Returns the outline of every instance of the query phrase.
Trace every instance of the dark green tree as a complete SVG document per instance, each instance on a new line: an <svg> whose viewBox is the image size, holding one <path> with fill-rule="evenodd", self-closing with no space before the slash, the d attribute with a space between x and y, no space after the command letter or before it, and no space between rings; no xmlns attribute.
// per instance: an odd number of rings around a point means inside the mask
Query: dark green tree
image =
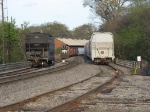
<svg viewBox="0 0 150 112"><path fill-rule="evenodd" d="M138 55L142 56L142 58L143 58L150 61L149 55L150 55L150 34L149 35L150 29L150 22L149 24L150 16L150 3L145 1L134 1L130 7L128 8L129 12L126 14L122 16L116 18L110 22L104 24L100 27L106 31L112 31L115 36L115 53L116 57L123 58L121 59L135 60Z"/></svg>
<svg viewBox="0 0 150 112"><path fill-rule="evenodd" d="M63 37L68 38L72 37L72 35L68 28L65 24L63 24L56 22L52 22L54 23L46 23L41 25L40 28L42 31L43 32L51 34L53 37Z"/></svg>
<svg viewBox="0 0 150 112"><path fill-rule="evenodd" d="M23 53L20 48L19 45L19 37L20 39L19 35L19 31L17 27L15 25L15 20L12 20L11 18L11 22L5 22L4 25L4 40L5 46L4 44L5 48L5 52L4 50L5 54L4 53L6 62L4 63L7 63L21 61L23 60ZM1 57L2 55L0 51L0 60L3 58ZM2 37L2 33L0 32L0 38ZM0 31L2 28L0 25L0 27Z"/></svg>
<svg viewBox="0 0 150 112"><path fill-rule="evenodd" d="M96 27L94 25L90 24L84 24L80 26L75 28L73 31L74 35L74 38L81 39L90 39L91 36L94 31L96 31Z"/></svg>

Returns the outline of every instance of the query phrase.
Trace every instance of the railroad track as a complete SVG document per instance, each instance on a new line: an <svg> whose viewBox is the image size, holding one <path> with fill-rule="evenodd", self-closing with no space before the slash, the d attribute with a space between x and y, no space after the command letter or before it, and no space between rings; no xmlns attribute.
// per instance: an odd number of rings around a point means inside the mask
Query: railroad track
<svg viewBox="0 0 150 112"><path fill-rule="evenodd" d="M135 92L134 90L135 94L137 90L134 88L136 88L136 85L130 84L130 82L128 86L128 84L123 84L123 85L120 83L125 83L129 81L126 79L124 79L124 72L118 69L119 73L114 81L110 81L109 83L105 84L102 88L97 90L95 93L90 95L83 100L77 105L71 107L71 106L66 109L58 112L93 112L97 111L104 112L112 112L110 111L117 112L125 112L129 111L144 112L149 112L150 110L150 109L147 108L150 106L150 99L148 98L139 99L138 97L135 98L125 97L126 94L129 94L129 96L134 96L131 91L128 90L135 89ZM127 78L132 77L128 75ZM121 89L124 92L122 93L121 94ZM116 92L115 94L115 91L118 91L118 93ZM144 95L144 91L142 94ZM115 89L114 91L112 90ZM140 89L139 91L141 92Z"/></svg>
<svg viewBox="0 0 150 112"><path fill-rule="evenodd" d="M35 68L31 68L29 69L28 67L27 71L19 71L21 70L6 73L2 75L0 75L0 84L4 84L9 82L16 81L24 79L29 78L36 76L47 74L59 71L64 70L71 67L75 66L79 64L79 61L77 61L81 58L77 57L72 61L68 61L64 64L60 66L54 67L53 68L49 67L41 69ZM58 62L60 62L59 60Z"/></svg>
<svg viewBox="0 0 150 112"><path fill-rule="evenodd" d="M30 67L24 67L26 68L22 68L8 71L2 72L0 72L0 77L9 76L17 74L25 73L28 72L39 69L40 68L40 69L44 67L32 68ZM57 61L56 59L52 65L54 65L56 63L60 63L62 60L61 59L57 59Z"/></svg>
<svg viewBox="0 0 150 112"><path fill-rule="evenodd" d="M65 64L64 64L60 67L61 66L54 68L48 69L44 71L42 71L42 74L37 74L39 75L52 73L55 72L62 71L75 66L79 64L80 64L81 59L79 58L81 57L76 57L76 59L75 57L73 61L70 61ZM9 105L1 107L0 108L0 112L4 112L12 109L18 107L20 107L20 105L24 104L24 103L29 101L35 98L37 97L34 97L34 98L28 99L21 102L19 102ZM35 73L37 72L31 72L33 73L32 76L29 77L31 77L34 76ZM21 77L19 78L23 79L23 77ZM18 79L17 77L16 81ZM36 76L37 76L36 74L35 77ZM25 78L27 78L26 76Z"/></svg>
<svg viewBox="0 0 150 112"><path fill-rule="evenodd" d="M110 83L115 80L118 74L118 72L116 72L116 69L111 70L116 74L110 74L106 76L99 73L86 79L70 85L66 87L60 88L56 90L43 94L39 96L36 96L30 99L10 105L3 107L0 108L0 112L3 112L7 110L17 111L31 111L29 112L36 111L55 112L60 111L67 108L71 106L78 105L81 100L85 98L91 94L96 92L96 91L101 89L103 88ZM55 104L50 102L53 102L51 101L58 102ZM50 99L45 101L43 99ZM33 106L35 105L39 105L40 106ZM10 112L12 111L8 111ZM39 103L40 101L40 104ZM48 104L50 105L47 105Z"/></svg>
<svg viewBox="0 0 150 112"><path fill-rule="evenodd" d="M33 71L39 69L37 68L32 68L29 67L25 68L16 70L8 71L9 72L0 73L0 77L3 77L12 76L12 75L24 73Z"/></svg>

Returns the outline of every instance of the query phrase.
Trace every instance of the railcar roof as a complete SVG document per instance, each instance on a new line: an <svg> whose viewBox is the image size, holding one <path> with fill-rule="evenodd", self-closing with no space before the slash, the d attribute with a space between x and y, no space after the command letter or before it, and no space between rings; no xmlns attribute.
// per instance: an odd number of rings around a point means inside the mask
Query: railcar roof
<svg viewBox="0 0 150 112"><path fill-rule="evenodd" d="M49 40L53 41L53 37L50 35L46 33L34 32L32 33L28 33L30 34L26 35L25 39L25 43L49 43L49 41L47 40Z"/></svg>
<svg viewBox="0 0 150 112"><path fill-rule="evenodd" d="M70 46L83 46L90 40L82 39L74 39L68 38L70 39L62 38L55 38L60 41L61 41L66 44Z"/></svg>

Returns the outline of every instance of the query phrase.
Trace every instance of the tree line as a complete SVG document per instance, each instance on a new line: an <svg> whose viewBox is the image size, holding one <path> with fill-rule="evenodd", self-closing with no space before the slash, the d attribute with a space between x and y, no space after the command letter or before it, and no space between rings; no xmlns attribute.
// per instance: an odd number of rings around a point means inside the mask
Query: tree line
<svg viewBox="0 0 150 112"><path fill-rule="evenodd" d="M141 56L142 58L147 60L150 61L149 54L150 56L150 0L84 0L84 6L88 6L91 7L93 14L101 20L102 20L102 24L100 25L99 26L99 31L109 31L113 33L114 34L115 52L115 56L118 58L128 60L134 60L136 61L137 56Z"/></svg>
<svg viewBox="0 0 150 112"><path fill-rule="evenodd" d="M52 22L44 23L38 26L29 26L29 23L31 22L26 22L26 20L23 24L22 23L20 27L16 26L15 19L12 19L12 17L10 22L5 22L4 25L4 51L5 63L17 62L24 61L26 60L25 51L25 37L28 33L33 32L40 32L47 33L51 35L55 38L59 37L64 38L68 38L85 39L90 39L90 35L96 30L95 26L89 23L85 24L82 25L75 28L71 31L66 25L55 21L56 22ZM0 59L0 63L2 63L2 31L2 25L0 25Z"/></svg>
<svg viewBox="0 0 150 112"><path fill-rule="evenodd" d="M150 61L149 57L150 51L149 52L150 42L150 21L149 23L150 17L150 0L83 0L83 5L86 7L90 7L93 14L91 18L94 20L92 21L97 23L98 28L93 24L90 23L84 24L73 29L74 30L69 30L69 29L66 25L56 21L52 22L44 23L40 25L36 26L29 26L29 22L24 22L20 27L16 26L15 20L11 18L11 22L5 22L4 25L4 37L5 47L4 49L5 63L24 61L26 60L25 53L24 43L25 35L31 32L40 32L47 33L51 35L55 38L59 37L66 38L86 39L90 39L91 35L94 31L108 31L113 33L114 34L115 52L115 56L122 59L135 60L136 60L136 57L140 55L143 58ZM2 62L2 44L0 44L0 62ZM1 29L2 31L2 26L0 24L0 43L2 43L2 36ZM96 21L93 19L94 18L96 18Z"/></svg>

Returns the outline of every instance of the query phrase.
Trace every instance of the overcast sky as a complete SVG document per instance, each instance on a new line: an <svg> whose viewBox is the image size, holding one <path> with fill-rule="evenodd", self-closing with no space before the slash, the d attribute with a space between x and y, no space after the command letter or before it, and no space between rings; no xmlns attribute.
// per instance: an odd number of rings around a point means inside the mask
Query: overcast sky
<svg viewBox="0 0 150 112"><path fill-rule="evenodd" d="M70 31L71 30L76 27L82 25L86 23L90 23L91 22L90 17L90 11L88 7L83 7L83 3L82 0L4 0L5 4L7 2L9 21L11 16L16 19L16 25L20 27L23 22L25 21L29 21L31 23L28 25L40 25L43 23L56 21L61 23L64 24L69 27ZM5 8L5 16L7 15L6 10Z"/></svg>

